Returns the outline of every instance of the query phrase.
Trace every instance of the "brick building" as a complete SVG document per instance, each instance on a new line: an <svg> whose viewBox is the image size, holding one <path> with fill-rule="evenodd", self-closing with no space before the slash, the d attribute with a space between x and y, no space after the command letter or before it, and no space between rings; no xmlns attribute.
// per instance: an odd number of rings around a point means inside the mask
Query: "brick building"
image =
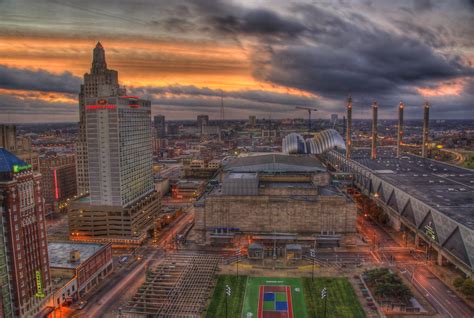
<svg viewBox="0 0 474 318"><path fill-rule="evenodd" d="M42 202L40 184L40 175L34 172L31 166L4 148L0 148L0 244L4 248L0 253L0 283L2 296L3 317L32 317L39 312L51 292L49 267L43 206Z"/></svg>
<svg viewBox="0 0 474 318"><path fill-rule="evenodd" d="M53 153L40 157L40 172L42 176L41 182L42 194L44 199L46 215L52 212L60 212L66 209L68 199L71 199L76 196L77 192L76 169L75 158L75 154L59 154Z"/></svg>
<svg viewBox="0 0 474 318"><path fill-rule="evenodd" d="M56 308L68 300L74 301L82 297L95 286L112 272L113 267L111 243L100 244L94 243L70 242L53 242L48 244L50 260L51 275L53 282L57 279L65 279L66 283L55 287L51 301L50 306Z"/></svg>

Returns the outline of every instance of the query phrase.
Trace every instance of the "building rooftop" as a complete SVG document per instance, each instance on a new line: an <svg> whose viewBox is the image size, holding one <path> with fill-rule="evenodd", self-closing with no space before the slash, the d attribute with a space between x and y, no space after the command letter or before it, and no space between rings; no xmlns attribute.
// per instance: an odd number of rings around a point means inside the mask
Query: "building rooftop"
<svg viewBox="0 0 474 318"><path fill-rule="evenodd" d="M369 159L370 155L370 149L365 148L361 149L357 149L351 152L351 159L370 169L374 174L419 200L441 212L457 222L474 230L474 171L459 167L409 154L405 154L399 158L395 158L394 148L379 148L378 150L378 158L374 160Z"/></svg>
<svg viewBox="0 0 474 318"><path fill-rule="evenodd" d="M259 187L262 188L273 188L292 189L312 189L316 188L314 184L310 182L268 182L262 181L264 182L259 182Z"/></svg>
<svg viewBox="0 0 474 318"><path fill-rule="evenodd" d="M20 167L24 167L28 166L28 164L20 159L15 155L4 148L0 148L0 172L3 173L13 172L15 166Z"/></svg>
<svg viewBox="0 0 474 318"><path fill-rule="evenodd" d="M48 244L48 252L50 267L55 268L62 268L73 269L77 267L88 259L98 251L105 246L103 244L91 243L65 242L52 242ZM80 259L74 263L70 262L70 253L75 250L79 251L80 255Z"/></svg>
<svg viewBox="0 0 474 318"><path fill-rule="evenodd" d="M287 172L296 173L309 173L324 172L327 170L318 159L312 157L280 154L264 154L266 155L243 157L237 158L227 163L224 167L224 171L229 172L252 172L275 173L283 173Z"/></svg>

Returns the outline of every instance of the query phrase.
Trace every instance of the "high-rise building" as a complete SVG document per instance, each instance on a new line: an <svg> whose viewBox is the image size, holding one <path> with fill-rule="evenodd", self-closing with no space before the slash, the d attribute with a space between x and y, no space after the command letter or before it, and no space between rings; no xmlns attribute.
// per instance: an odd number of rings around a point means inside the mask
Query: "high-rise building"
<svg viewBox="0 0 474 318"><path fill-rule="evenodd" d="M17 144L16 139L16 127L17 126L13 125L2 124L1 126L0 124L0 148L4 148L12 152L16 151Z"/></svg>
<svg viewBox="0 0 474 318"><path fill-rule="evenodd" d="M84 83L80 86L79 101L79 123L78 140L76 146L77 185L78 193L86 194L89 190L89 183L88 160L87 147L86 124L86 115L85 98L96 98L100 96L109 96L126 95L125 90L120 87L118 81L118 72L107 68L104 49L100 42L98 42L93 52L93 60L90 72L84 75Z"/></svg>
<svg viewBox="0 0 474 318"><path fill-rule="evenodd" d="M2 311L0 317L34 317L46 302L51 292L51 288L45 224L40 185L41 176L32 170L32 166L5 149L0 147L0 247L0 278Z"/></svg>
<svg viewBox="0 0 474 318"><path fill-rule="evenodd" d="M154 116L154 125L156 133L156 138L163 138L166 136L165 121L165 116L161 115L158 115Z"/></svg>
<svg viewBox="0 0 474 318"><path fill-rule="evenodd" d="M338 119L338 114L331 114L331 124L333 125L337 123Z"/></svg>
<svg viewBox="0 0 474 318"><path fill-rule="evenodd" d="M167 134L173 136L175 136L179 134L179 125L177 124L168 124Z"/></svg>
<svg viewBox="0 0 474 318"><path fill-rule="evenodd" d="M203 126L204 127L209 125L209 116L207 115L198 115L197 118L197 126L200 132L202 133Z"/></svg>
<svg viewBox="0 0 474 318"><path fill-rule="evenodd" d="M151 102L134 96L125 96L125 90L119 87L117 71L108 70L105 60L105 51L99 42L94 50L91 74L86 74L80 97L80 123L82 150L76 154L84 157L78 160L78 180L81 176L87 183L87 195L69 204L69 226L71 240L105 240L120 244L140 244L147 237L147 231L152 231L160 208L158 196L154 189L152 169L152 147Z"/></svg>
<svg viewBox="0 0 474 318"><path fill-rule="evenodd" d="M68 200L73 198L77 193L76 170L75 154L65 154L49 153L40 157L41 188L45 206L45 213L60 212L65 210Z"/></svg>
<svg viewBox="0 0 474 318"><path fill-rule="evenodd" d="M256 116L249 116L249 118L248 125L253 128L256 126Z"/></svg>
<svg viewBox="0 0 474 318"><path fill-rule="evenodd" d="M86 98L86 129L89 175L89 189L91 204L96 205L127 206L153 191L152 158L151 114L151 102L129 96L113 96L105 98Z"/></svg>

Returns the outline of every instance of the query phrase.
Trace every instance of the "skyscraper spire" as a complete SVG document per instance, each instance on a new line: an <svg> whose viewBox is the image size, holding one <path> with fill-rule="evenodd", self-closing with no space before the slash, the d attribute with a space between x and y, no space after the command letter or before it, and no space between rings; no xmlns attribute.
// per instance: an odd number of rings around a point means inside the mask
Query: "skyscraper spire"
<svg viewBox="0 0 474 318"><path fill-rule="evenodd" d="M105 58L105 51L101 43L97 42L96 46L93 51L93 59L91 71L92 74L96 74L101 72L102 71L107 69L107 66Z"/></svg>

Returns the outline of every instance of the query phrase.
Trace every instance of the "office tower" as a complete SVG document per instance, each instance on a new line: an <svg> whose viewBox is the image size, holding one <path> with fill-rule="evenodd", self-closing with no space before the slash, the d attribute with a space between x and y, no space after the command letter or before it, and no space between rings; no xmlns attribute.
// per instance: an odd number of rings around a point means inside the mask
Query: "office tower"
<svg viewBox="0 0 474 318"><path fill-rule="evenodd" d="M44 304L51 292L49 266L45 224L40 185L40 175L32 170L31 166L4 148L0 148L0 247L0 283L2 296L2 311L0 316L11 317L34 317Z"/></svg>
<svg viewBox="0 0 474 318"><path fill-rule="evenodd" d="M209 116L207 115L198 115L197 118L197 126L200 132L202 133L202 130L204 126L208 126L209 124Z"/></svg>
<svg viewBox="0 0 474 318"><path fill-rule="evenodd" d="M338 114L331 114L331 125L333 125L337 124L338 118Z"/></svg>
<svg viewBox="0 0 474 318"><path fill-rule="evenodd" d="M99 41L93 51L93 60L90 72L84 75L84 83L80 86L79 101L79 123L78 140L76 144L77 185L79 195L89 192L89 179L87 155L86 116L85 99L103 96L109 96L126 95L125 90L120 87L118 81L118 72L114 70L108 69L105 57L105 50Z"/></svg>
<svg viewBox="0 0 474 318"><path fill-rule="evenodd" d="M167 129L167 134L173 136L178 135L179 133L179 125L177 124L168 124Z"/></svg>
<svg viewBox="0 0 474 318"><path fill-rule="evenodd" d="M154 188L152 170L151 105L150 101L128 96L116 96L104 98L86 98L86 129L89 175L89 192L92 205L126 206L132 203L153 191Z"/></svg>
<svg viewBox="0 0 474 318"><path fill-rule="evenodd" d="M163 138L166 136L165 123L165 116L161 115L158 115L154 116L154 125L156 133L156 138Z"/></svg>
<svg viewBox="0 0 474 318"><path fill-rule="evenodd" d="M45 214L47 215L53 212L60 212L65 210L69 200L75 197L77 193L76 168L75 155L73 154L49 153L40 157L41 188L45 206Z"/></svg>
<svg viewBox="0 0 474 318"><path fill-rule="evenodd" d="M256 116L249 116L248 125L253 128L256 126Z"/></svg>
<svg viewBox="0 0 474 318"><path fill-rule="evenodd" d="M146 239L148 231L153 231L156 218L160 209L158 196L154 189L152 169L152 140L151 117L151 102L134 96L126 96L125 91L118 86L118 73L107 69L103 47L98 43L94 51L91 73L85 75L82 91L84 95L80 96L81 128L84 142L83 149L87 166L80 168L87 170L88 195L71 202L68 209L70 234L72 240L81 240L112 241L113 243L139 245ZM91 85L90 79L105 80L99 85Z"/></svg>
<svg viewBox="0 0 474 318"><path fill-rule="evenodd" d="M16 143L16 127L17 126L13 125L2 124L1 126L0 124L0 148L4 148L12 152L16 151L17 144Z"/></svg>

